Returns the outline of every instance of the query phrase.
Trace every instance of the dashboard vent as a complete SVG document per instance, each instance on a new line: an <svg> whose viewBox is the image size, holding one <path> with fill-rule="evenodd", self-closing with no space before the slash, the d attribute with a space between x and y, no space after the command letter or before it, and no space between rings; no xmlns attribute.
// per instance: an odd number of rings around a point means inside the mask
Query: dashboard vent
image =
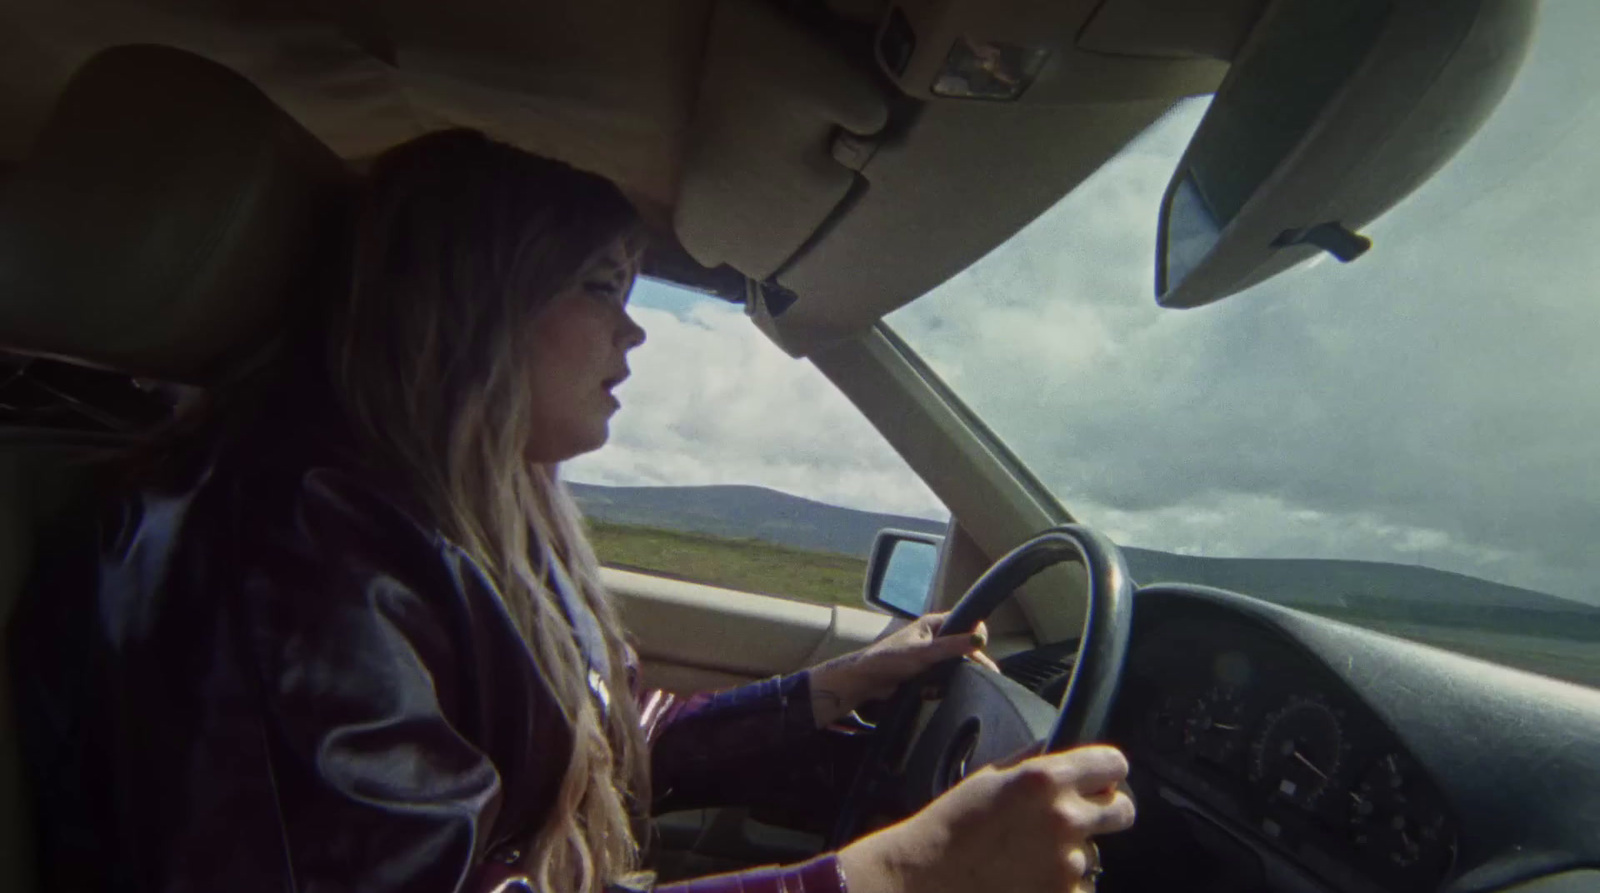
<svg viewBox="0 0 1600 893"><path fill-rule="evenodd" d="M1059 695L1074 666L1075 660L1075 643L1066 643L1065 647L1059 646L1046 646L1035 650L1011 655L998 663L1005 675L1043 697L1049 699L1052 693Z"/></svg>

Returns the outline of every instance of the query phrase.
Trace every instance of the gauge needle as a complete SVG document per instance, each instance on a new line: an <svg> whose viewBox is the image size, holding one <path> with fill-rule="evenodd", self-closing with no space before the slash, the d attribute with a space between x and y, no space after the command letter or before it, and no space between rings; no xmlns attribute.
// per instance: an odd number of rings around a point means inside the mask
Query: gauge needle
<svg viewBox="0 0 1600 893"><path fill-rule="evenodd" d="M1234 731L1238 730L1242 727L1236 724L1213 723L1211 728L1228 731Z"/></svg>
<svg viewBox="0 0 1600 893"><path fill-rule="evenodd" d="M1327 775L1304 756L1296 749L1292 754L1293 758L1297 760L1317 775L1320 779L1327 780Z"/></svg>

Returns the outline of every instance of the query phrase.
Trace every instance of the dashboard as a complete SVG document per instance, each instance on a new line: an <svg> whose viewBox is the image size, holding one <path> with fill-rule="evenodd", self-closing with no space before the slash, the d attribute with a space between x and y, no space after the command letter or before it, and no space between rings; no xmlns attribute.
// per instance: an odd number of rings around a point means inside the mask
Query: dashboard
<svg viewBox="0 0 1600 893"><path fill-rule="evenodd" d="M1139 819L1133 830L1101 840L1106 868L1101 893L1130 891L1359 893L1600 890L1600 692L1457 655L1227 592L1192 586L1162 585L1138 591L1127 657L1106 737L1129 755Z"/></svg>
<svg viewBox="0 0 1600 893"><path fill-rule="evenodd" d="M1455 863L1457 824L1436 784L1390 730L1338 679L1269 631L1234 617L1170 618L1131 651L1110 736L1125 748L1134 766L1167 784L1166 803L1260 839L1338 890L1435 890Z"/></svg>

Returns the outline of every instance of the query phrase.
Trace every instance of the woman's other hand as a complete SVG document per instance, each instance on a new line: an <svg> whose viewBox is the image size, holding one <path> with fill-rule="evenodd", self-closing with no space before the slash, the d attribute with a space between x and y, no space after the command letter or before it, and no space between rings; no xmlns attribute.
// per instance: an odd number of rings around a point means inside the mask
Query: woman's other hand
<svg viewBox="0 0 1600 893"><path fill-rule="evenodd" d="M1012 890L1040 893L1085 893L1093 890L1098 860L1091 838L1128 829L1134 821L1134 804L1121 787L1129 766L1120 751L1106 746L1091 746L1029 758L1004 767L987 767L973 774L910 818L847 846L838 856L851 893L989 893Z"/></svg>
<svg viewBox="0 0 1600 893"><path fill-rule="evenodd" d="M855 709L863 703L888 697L901 685L937 663L954 658L968 657L997 671L994 664L981 650L987 642L987 627L981 623L970 633L945 636L939 635L948 613L927 614L866 647L812 668L810 681L813 710L818 726L825 726Z"/></svg>

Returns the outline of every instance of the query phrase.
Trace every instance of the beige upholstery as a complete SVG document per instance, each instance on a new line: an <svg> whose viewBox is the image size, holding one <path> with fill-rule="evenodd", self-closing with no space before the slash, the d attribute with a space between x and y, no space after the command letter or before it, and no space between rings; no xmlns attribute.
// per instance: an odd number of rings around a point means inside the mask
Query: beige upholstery
<svg viewBox="0 0 1600 893"><path fill-rule="evenodd" d="M244 80L216 64L171 48L131 47L110 50L90 61L72 81L28 159L0 185L0 344L9 350L74 359L139 375L202 383L225 378L272 340L288 308L316 291L308 278L337 247L345 177L342 163ZM84 482L84 435L0 429L0 625L8 620L28 577L34 547ZM0 891L32 891L34 860L25 775L18 758L4 641L0 638Z"/></svg>
<svg viewBox="0 0 1600 893"><path fill-rule="evenodd" d="M241 77L196 56L163 47L126 47L106 51L85 65L71 81L31 153L0 194L0 346L13 351L76 359L145 376L194 383L214 381L233 363L260 347L286 309L285 296L305 288L297 279L316 265L318 252L336 247L337 198L343 163Z"/></svg>
<svg viewBox="0 0 1600 893"><path fill-rule="evenodd" d="M256 0L6 0L0 7L0 160L17 159L71 71L99 47L135 41L183 47L242 72L345 159L360 160L429 130L470 125L524 149L562 159L615 180L656 226L671 221L693 257L762 280L772 275L799 299L777 325L785 348L804 354L857 332L982 257L1074 187L1177 97L1214 90L1226 66L1218 58L1241 40L1263 0L938 0L829 0L801 3L760 0L449 0L346 0L302 3ZM1054 60L1017 104L930 98L918 108L876 67L872 31L891 7L912 18L922 61L938 68L957 33L1051 45ZM912 95L925 95L928 79L911 75L902 83ZM882 125L883 94L897 111ZM930 20L945 38L915 25Z"/></svg>

